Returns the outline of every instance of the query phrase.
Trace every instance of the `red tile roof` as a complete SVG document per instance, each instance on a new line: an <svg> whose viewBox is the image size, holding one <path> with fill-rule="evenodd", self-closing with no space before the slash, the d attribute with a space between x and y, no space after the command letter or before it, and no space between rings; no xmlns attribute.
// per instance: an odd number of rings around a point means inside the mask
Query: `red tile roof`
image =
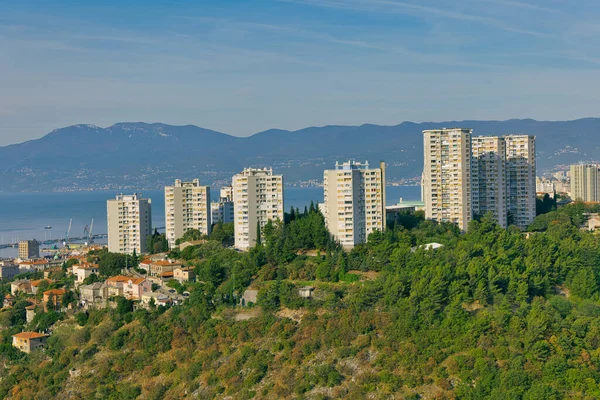
<svg viewBox="0 0 600 400"><path fill-rule="evenodd" d="M21 339L27 339L27 340L39 338L44 337L48 337L49 335L36 332L22 332L14 335L12 336Z"/></svg>

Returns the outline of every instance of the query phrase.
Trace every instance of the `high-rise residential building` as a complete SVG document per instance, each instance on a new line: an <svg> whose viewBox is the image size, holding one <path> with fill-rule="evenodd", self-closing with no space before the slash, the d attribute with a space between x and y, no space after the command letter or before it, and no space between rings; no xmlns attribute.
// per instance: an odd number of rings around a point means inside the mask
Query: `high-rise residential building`
<svg viewBox="0 0 600 400"><path fill-rule="evenodd" d="M483 216L490 212L501 227L506 228L507 224L506 174L505 170L506 160L505 139L495 136L472 136L472 166L471 170L472 202L472 207L473 215Z"/></svg>
<svg viewBox="0 0 600 400"><path fill-rule="evenodd" d="M324 214L326 225L329 231L345 249L351 249L356 245L367 241L368 235L377 230L384 231L386 219L386 208L385 163L381 162L379 168L369 168L368 162L362 163L349 161L340 164L336 162L335 169L324 171L324 204L321 208Z"/></svg>
<svg viewBox="0 0 600 400"><path fill-rule="evenodd" d="M19 242L18 247L18 254L20 258L24 260L35 259L40 257L39 246L39 242L34 239L32 240L24 240Z"/></svg>
<svg viewBox="0 0 600 400"><path fill-rule="evenodd" d="M174 186L165 186L165 212L166 234L167 239L170 248L174 248L176 244L176 240L182 237L186 231L193 229L199 230L202 234L207 235L211 233L211 217L210 186L201 186L198 178L190 182L184 182L178 179L176 179Z"/></svg>
<svg viewBox="0 0 600 400"><path fill-rule="evenodd" d="M525 230L536 216L536 180L535 137L526 135L490 136L472 136L472 130L454 128L424 131L424 170L422 182L423 198L425 204L426 218L442 222L452 222L458 225L462 230L466 230L471 219L476 215L482 216L490 212L501 227L513 224Z"/></svg>
<svg viewBox="0 0 600 400"><path fill-rule="evenodd" d="M233 194L233 189L231 186L227 186L220 189L220 196L218 201L213 201L211 205L212 223L222 222L224 223L233 222L234 215Z"/></svg>
<svg viewBox="0 0 600 400"><path fill-rule="evenodd" d="M573 200L577 201L592 202L600 202L600 165L584 164L577 164L570 167L571 196Z"/></svg>
<svg viewBox="0 0 600 400"><path fill-rule="evenodd" d="M269 220L284 220L283 175L274 175L272 169L263 169L247 168L232 178L234 209L234 220L235 244L236 248L244 250L250 249L256 245L259 232Z"/></svg>
<svg viewBox="0 0 600 400"><path fill-rule="evenodd" d="M506 172L507 194L508 224L513 224L524 230L532 223L536 216L536 166L535 137L527 135L508 135L503 137L506 143Z"/></svg>
<svg viewBox="0 0 600 400"><path fill-rule="evenodd" d="M136 193L132 195L128 195L118 194L116 198L107 201L108 248L110 252L129 254L133 254L134 250L138 255L147 252L147 237L152 234L152 226L151 199L146 198L142 198L140 194Z"/></svg>
<svg viewBox="0 0 600 400"><path fill-rule="evenodd" d="M472 165L471 152L472 129L453 128L449 129L444 129L423 131L424 141L423 202L424 200L426 218L440 222L449 222L457 224L462 230L466 230L472 217L471 169Z"/></svg>

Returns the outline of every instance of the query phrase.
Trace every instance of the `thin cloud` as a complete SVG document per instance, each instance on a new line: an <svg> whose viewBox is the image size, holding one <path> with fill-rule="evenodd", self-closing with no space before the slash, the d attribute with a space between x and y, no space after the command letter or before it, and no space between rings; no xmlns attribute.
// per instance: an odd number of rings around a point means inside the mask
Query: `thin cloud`
<svg viewBox="0 0 600 400"><path fill-rule="evenodd" d="M556 35L548 33L532 30L518 28L507 24L499 20L489 17L447 10L435 7L414 4L402 2L383 0L366 0L359 3L345 3L327 0L320 1L310 0L277 0L281 2L301 4L320 7L383 13L430 15L434 15L445 18L475 22L494 26L498 28L509 32L541 37L551 37Z"/></svg>

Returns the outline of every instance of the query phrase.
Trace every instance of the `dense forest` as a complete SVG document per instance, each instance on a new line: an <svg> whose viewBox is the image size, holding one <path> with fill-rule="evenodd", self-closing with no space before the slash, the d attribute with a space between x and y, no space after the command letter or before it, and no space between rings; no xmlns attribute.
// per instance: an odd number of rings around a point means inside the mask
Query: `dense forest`
<svg viewBox="0 0 600 400"><path fill-rule="evenodd" d="M387 231L371 234L367 243L345 253L329 236L317 208L291 212L284 223L268 223L260 245L248 252L238 252L222 244L230 240L230 227L219 226L216 237L172 254L196 269L197 282L184 284L190 299L181 306L137 309L129 301L120 301L115 309L62 313L50 310L26 325L23 300L0 314L0 397L14 399L45 399L57 397L77 399L286 398L309 399L345 398L356 399L600 399L600 237L580 229L592 207L577 203L536 217L528 235L513 227L501 229L487 215L472 223L468 233L462 233L454 226L425 221L420 213L402 215ZM52 328L46 351L25 355L11 347L11 335L24 329ZM258 290L257 304L237 305L247 286ZM300 298L298 288L309 285L315 288L311 299ZM444 245L436 249L424 245L435 242ZM4 295L9 290L6 283L0 287Z"/></svg>

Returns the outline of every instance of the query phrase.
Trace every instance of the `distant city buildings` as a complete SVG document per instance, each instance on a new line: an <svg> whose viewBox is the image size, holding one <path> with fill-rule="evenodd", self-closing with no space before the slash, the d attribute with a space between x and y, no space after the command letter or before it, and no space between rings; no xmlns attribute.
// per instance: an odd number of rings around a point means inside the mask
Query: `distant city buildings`
<svg viewBox="0 0 600 400"><path fill-rule="evenodd" d="M570 166L571 188L571 194L572 200L588 202L600 202L600 166L593 164L578 164Z"/></svg>
<svg viewBox="0 0 600 400"><path fill-rule="evenodd" d="M19 258L24 259L22 260L36 259L40 257L39 246L39 241L35 240L24 240L19 242L18 247L18 252Z"/></svg>
<svg viewBox="0 0 600 400"><path fill-rule="evenodd" d="M344 248L351 249L356 245L367 241L368 235L376 230L384 231L386 221L386 208L385 163L381 163L379 168L369 168L368 162L360 163L353 161L349 161L341 164L336 162L335 169L324 171L324 204L320 208L324 215L326 225L329 231Z"/></svg>
<svg viewBox="0 0 600 400"><path fill-rule="evenodd" d="M425 206L426 218L440 222L449 222L457 224L462 230L466 230L473 216L491 213L500 226L504 227L513 224L524 230L532 222L536 215L535 146L535 138L527 135L489 136L472 136L472 130L459 128L424 130L424 170L422 183Z"/></svg>
<svg viewBox="0 0 600 400"><path fill-rule="evenodd" d="M284 220L283 175L274 175L272 169L263 169L247 168L232 178L232 184L234 208L234 217L235 247L244 250L250 249L256 245L261 230L269 220Z"/></svg>
<svg viewBox="0 0 600 400"><path fill-rule="evenodd" d="M543 196L547 194L552 198L554 198L555 192L556 191L554 182L550 180L543 178L536 177L536 192L538 196Z"/></svg>
<svg viewBox="0 0 600 400"><path fill-rule="evenodd" d="M110 252L127 254L131 254L135 251L138 255L147 252L147 237L152 234L152 227L151 220L152 216L150 199L144 198L137 194L129 195L118 194L116 198L107 201L108 248Z"/></svg>
<svg viewBox="0 0 600 400"><path fill-rule="evenodd" d="M210 190L210 186L201 186L198 178L190 182L175 181L175 186L165 186L165 212L166 234L167 239L170 248L174 248L177 239L181 238L185 232L191 229L199 230L202 234L207 235L211 233L211 213Z"/></svg>
<svg viewBox="0 0 600 400"><path fill-rule="evenodd" d="M211 205L212 223L214 224L218 222L228 223L233 222L234 218L233 188L231 186L227 186L220 189L220 196L218 201L213 201Z"/></svg>

